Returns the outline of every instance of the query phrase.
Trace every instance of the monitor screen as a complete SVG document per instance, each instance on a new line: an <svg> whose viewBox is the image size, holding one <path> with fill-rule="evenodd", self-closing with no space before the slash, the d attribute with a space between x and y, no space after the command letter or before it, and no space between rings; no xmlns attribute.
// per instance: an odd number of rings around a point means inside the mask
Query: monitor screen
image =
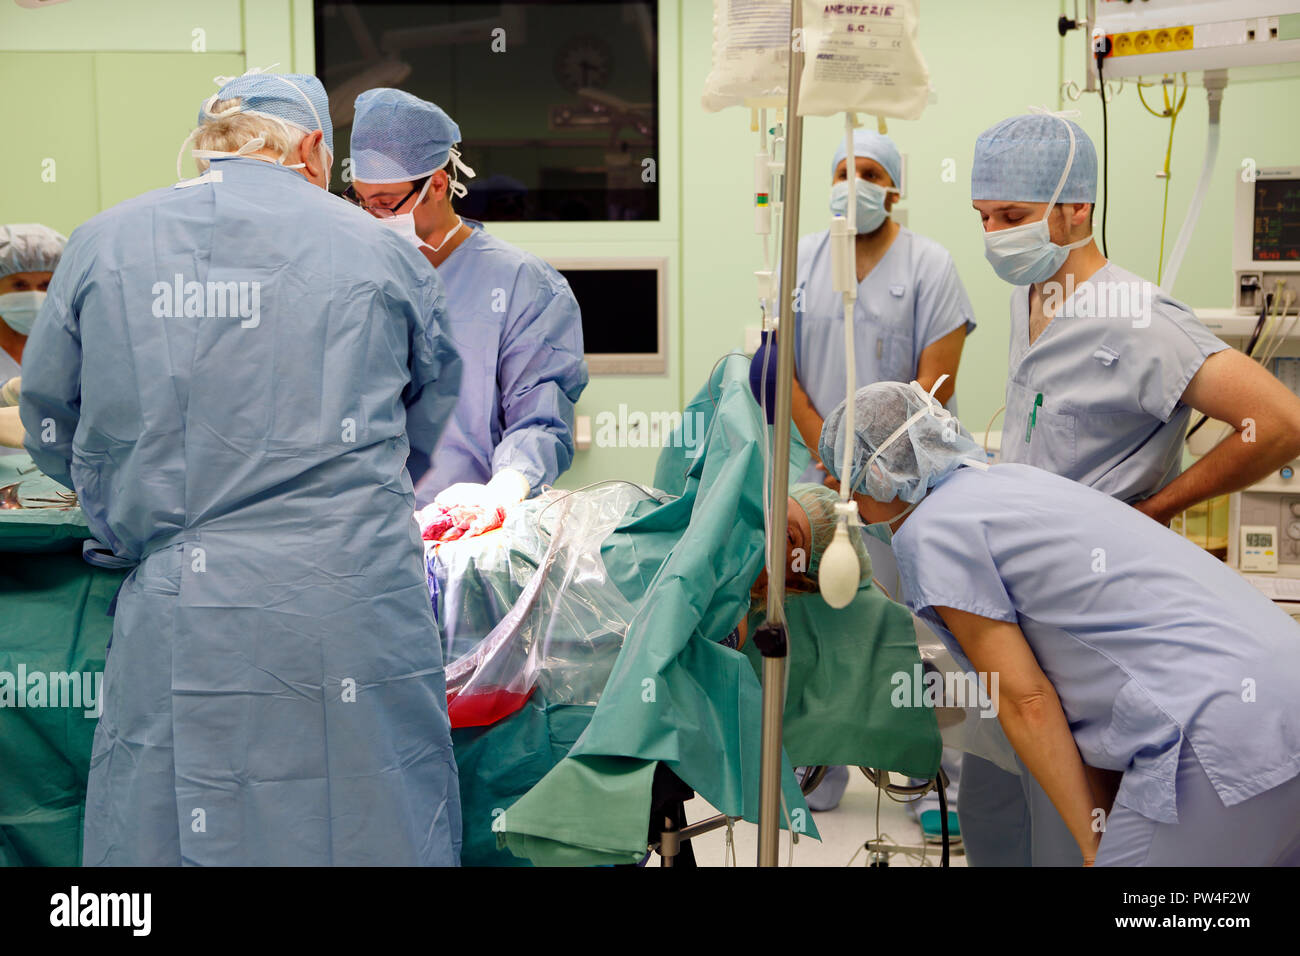
<svg viewBox="0 0 1300 956"><path fill-rule="evenodd" d="M1300 262L1300 179L1270 179L1260 178L1255 181L1252 238L1252 259L1259 262L1278 261Z"/></svg>
<svg viewBox="0 0 1300 956"><path fill-rule="evenodd" d="M557 266L570 285L581 310L585 352L589 355L614 354L656 355L659 350L659 271L654 269L594 269Z"/></svg>
<svg viewBox="0 0 1300 956"><path fill-rule="evenodd" d="M567 279L580 308L584 340L584 352L589 371L593 375L651 374L662 375L668 373L667 296L667 260L660 257L548 257L547 261Z"/></svg>
<svg viewBox="0 0 1300 956"><path fill-rule="evenodd" d="M658 221L658 0L367 0L363 3L314 0L316 68L330 96L336 147L334 178L340 192L351 182L351 166L345 165L356 96L373 87L395 87L439 105L460 127L462 161L476 172L475 178L460 177L469 194L454 203L459 214L486 221Z"/></svg>

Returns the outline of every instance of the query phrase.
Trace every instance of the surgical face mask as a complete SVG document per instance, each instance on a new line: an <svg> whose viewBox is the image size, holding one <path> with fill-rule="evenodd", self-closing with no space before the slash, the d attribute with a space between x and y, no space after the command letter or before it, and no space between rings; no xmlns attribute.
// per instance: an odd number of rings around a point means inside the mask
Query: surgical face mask
<svg viewBox="0 0 1300 956"><path fill-rule="evenodd" d="M43 291L21 291L0 294L0 316L9 327L19 334L26 336L30 334L36 318L46 298L47 293Z"/></svg>
<svg viewBox="0 0 1300 956"><path fill-rule="evenodd" d="M891 526L902 518L909 514L920 502L910 503L907 508L898 514L884 521L876 522L864 525L864 529L867 534L887 545L892 544L893 532Z"/></svg>
<svg viewBox="0 0 1300 956"><path fill-rule="evenodd" d="M445 236L436 248L420 238L420 234L415 231L415 212L404 212L394 216L378 217L374 221L397 234L417 248L431 248L436 253L447 241ZM429 177L411 209L424 202L425 195L429 193L429 186L433 181L433 177Z"/></svg>
<svg viewBox="0 0 1300 956"><path fill-rule="evenodd" d="M888 215L884 205L887 195L892 192L898 194L897 189L883 187L855 177L856 191L856 219L855 228L858 235L873 232L883 224ZM833 215L848 217L848 180L843 180L834 184L831 191L830 208Z"/></svg>
<svg viewBox="0 0 1300 956"><path fill-rule="evenodd" d="M999 277L1014 285L1026 285L1046 281L1060 269L1072 249L1085 245L1093 239L1091 234L1075 242L1063 246L1051 242L1048 218L1053 207L1049 205L1047 212L1041 220L985 234L986 257Z"/></svg>
<svg viewBox="0 0 1300 956"><path fill-rule="evenodd" d="M1062 246L1051 242L1048 219L1067 180L1072 166L1076 145L1073 127L1062 117L1071 141L1064 170L1041 220L985 234L986 257L999 277L1015 285L1027 285L1045 281L1057 272L1064 263L1070 250L1088 244L1092 239L1091 233L1082 239Z"/></svg>

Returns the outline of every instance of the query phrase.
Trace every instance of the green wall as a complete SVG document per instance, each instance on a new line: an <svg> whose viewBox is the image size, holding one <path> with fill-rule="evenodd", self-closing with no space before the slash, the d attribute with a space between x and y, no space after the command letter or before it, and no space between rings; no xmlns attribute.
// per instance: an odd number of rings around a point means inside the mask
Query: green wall
<svg viewBox="0 0 1300 956"><path fill-rule="evenodd" d="M313 71L310 0L75 0L33 12L0 0L0 82L9 93L0 104L4 149L0 150L0 222L42 221L65 231L118 200L175 181L175 156L214 77L279 62L281 70ZM594 416L623 404L648 412L680 409L725 350L743 347L745 327L758 324L752 273L761 264L761 246L752 231L752 156L757 146L746 109L706 113L698 102L711 59L712 5L708 0L660 0L661 220L655 223L516 223L491 226L494 233L544 256L663 256L669 260L669 375L597 377L580 402L579 413ZM936 97L918 122L891 121L890 129L908 160L908 225L949 248L973 301L979 327L967 344L957 384L963 421L979 431L1002 402L1006 365L1008 288L985 263L979 221L969 204L969 166L974 140L982 129L1033 104L1056 107L1060 77L1083 81L1082 38L1077 32L1062 43L1054 30L1060 4L1046 0L924 0L920 38ZM1194 307L1230 305L1232 185L1245 157L1264 165L1300 162L1300 128L1280 120L1294 116L1300 78L1252 83L1231 75L1223 109L1223 134L1214 183L1174 292ZM1153 175L1162 165L1169 124L1145 113L1130 81L1111 104L1109 249L1113 259L1138 273L1155 278L1163 183ZM1206 126L1205 92L1193 86L1176 131L1166 247L1171 249L1199 173ZM829 163L843 123L834 117L806 121L801 232L825 228ZM564 486L612 476L650 480L655 449L601 448L579 453ZM1100 150L1102 109L1091 93L1074 105Z"/></svg>

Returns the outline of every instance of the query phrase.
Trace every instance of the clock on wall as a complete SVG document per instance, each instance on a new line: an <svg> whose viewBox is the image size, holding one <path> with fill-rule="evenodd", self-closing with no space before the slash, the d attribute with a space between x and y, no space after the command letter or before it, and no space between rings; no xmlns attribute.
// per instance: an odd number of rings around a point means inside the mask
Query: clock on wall
<svg viewBox="0 0 1300 956"><path fill-rule="evenodd" d="M560 85L571 93L583 88L604 88L609 82L612 74L613 56L611 48L605 40L595 35L579 35L568 40L556 51L553 67L555 76Z"/></svg>

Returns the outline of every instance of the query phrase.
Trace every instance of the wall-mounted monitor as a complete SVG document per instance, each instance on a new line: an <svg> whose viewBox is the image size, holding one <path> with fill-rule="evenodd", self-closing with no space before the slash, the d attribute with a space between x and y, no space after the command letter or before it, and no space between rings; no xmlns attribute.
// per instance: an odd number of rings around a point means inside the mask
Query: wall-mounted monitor
<svg viewBox="0 0 1300 956"><path fill-rule="evenodd" d="M667 258L645 257L596 257L578 258L548 257L547 261L567 279L581 309L585 356L590 373L596 375L639 374L666 374L668 369L667 304Z"/></svg>

